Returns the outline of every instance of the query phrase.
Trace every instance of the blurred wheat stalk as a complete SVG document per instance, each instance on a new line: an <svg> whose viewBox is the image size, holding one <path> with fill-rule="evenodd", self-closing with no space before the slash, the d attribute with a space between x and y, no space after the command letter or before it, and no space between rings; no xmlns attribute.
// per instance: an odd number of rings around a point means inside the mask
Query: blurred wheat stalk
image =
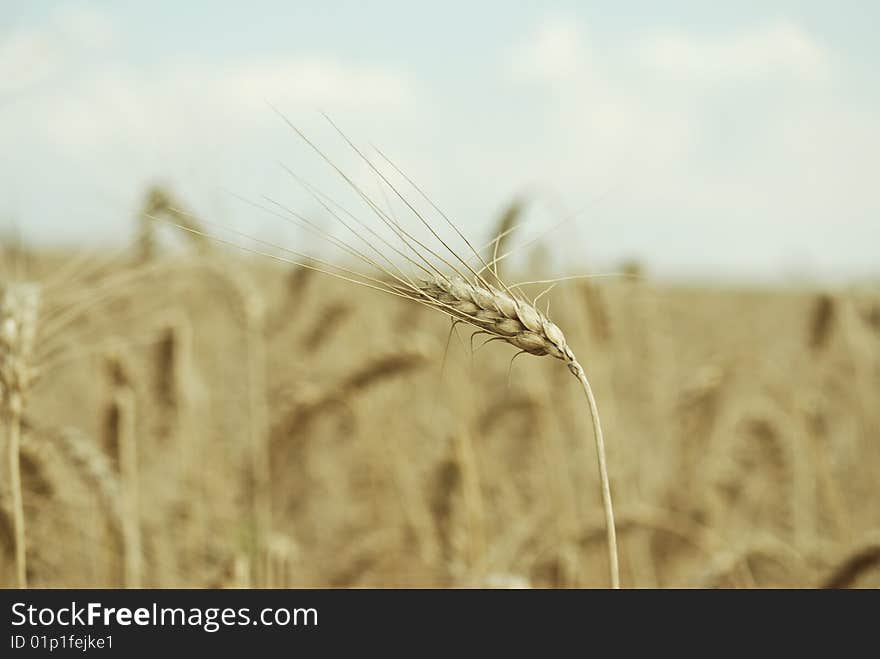
<svg viewBox="0 0 880 659"><path fill-rule="evenodd" d="M26 398L34 377L31 361L37 330L37 316L39 301L39 289L35 284L7 283L0 290L0 411L6 428L7 440L9 479L12 501L12 510L15 550L16 577L19 588L27 587L26 541L20 466L21 427Z"/></svg>
<svg viewBox="0 0 880 659"><path fill-rule="evenodd" d="M880 297L875 289L806 293L756 293L660 287L644 278L601 285L589 280L560 287L553 317L510 282L516 268L499 269L525 202L517 200L503 214L488 249L437 258L384 209L373 208L421 277L405 272L363 243L345 245L380 274L361 278L335 268L343 283L312 274L332 267L314 260L285 265L228 254L207 240L205 226L166 190L153 188L146 196L139 240L123 253L69 258L37 253L25 284L5 279L0 300L0 402L6 441L7 500L0 501L0 568L11 555L16 585L268 586L437 585L492 587L571 586L624 581L637 586L850 586L871 583L877 572L877 394L880 389ZM582 402L559 376L536 361L526 377L504 383L508 365L471 353L461 364L452 353L439 380L430 355L440 355L446 334L429 315L437 311L521 352L558 358L577 377L588 402L599 465L599 507L587 496L597 471L584 469ZM612 435L615 488L624 504L613 515L598 406L568 340L590 347L591 379L603 398L603 419ZM179 258L167 255L153 233L160 214L192 238ZM338 206L316 194L331 211L389 253ZM387 295L351 289L349 277Z"/></svg>

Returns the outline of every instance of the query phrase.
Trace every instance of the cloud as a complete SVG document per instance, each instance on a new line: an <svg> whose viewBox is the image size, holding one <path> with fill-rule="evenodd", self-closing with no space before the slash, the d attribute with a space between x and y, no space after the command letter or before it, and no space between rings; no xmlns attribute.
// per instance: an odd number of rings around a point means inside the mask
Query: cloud
<svg viewBox="0 0 880 659"><path fill-rule="evenodd" d="M537 29L532 36L513 51L510 63L510 69L515 78L545 80L562 80L569 79L583 72L587 63L588 51L584 34L578 22L566 18L556 17L545 20Z"/></svg>
<svg viewBox="0 0 880 659"><path fill-rule="evenodd" d="M571 179L573 174L560 171L577 172L574 176L607 182L606 172L628 161L636 160L652 169L662 170L661 161L678 156L690 143L691 130L686 118L645 98L643 88L628 84L611 63L619 60L593 55L587 27L575 20L556 17L545 21L510 52L506 68L515 74L514 83L538 83L546 87L546 95L537 98L553 99L543 109L548 115L542 122L548 148L556 143L566 156L549 165L549 171L559 171L559 175ZM595 55L605 55L597 45Z"/></svg>
<svg viewBox="0 0 880 659"><path fill-rule="evenodd" d="M265 103L272 103L306 129L326 128L315 110L326 110L354 134L360 126L385 126L412 115L420 90L405 69L317 52L295 51L207 59L176 56L139 67L131 56L128 35L95 13L80 11L54 15L35 25L0 39L0 52L15 55L0 62L0 151L18 155L0 164L0 214L25 217L32 236L64 241L78 235L111 235L137 202L142 187L159 178L179 189L194 207L216 211L226 197L216 191L224 187L254 198L295 187L275 163L279 158L294 167L309 156L306 149L289 149L291 133ZM252 217L254 212L236 207L234 218ZM17 78L1 74L28 71ZM49 182L54 193L45 194Z"/></svg>
<svg viewBox="0 0 880 659"><path fill-rule="evenodd" d="M147 147L157 136L166 141L191 146L246 137L254 124L269 115L267 100L289 111L298 108L344 110L355 109L363 113L392 112L406 107L413 99L413 86L404 73L318 56L278 56L213 67L190 66L148 75L122 70L99 71L72 86L56 89L30 104L27 113L37 119L53 142L73 150L100 147L121 139L131 142L132 138L145 137Z"/></svg>
<svg viewBox="0 0 880 659"><path fill-rule="evenodd" d="M7 36L0 44L0 94L13 93L24 89L52 75L59 68L60 58L51 41L38 34L22 33Z"/></svg>
<svg viewBox="0 0 880 659"><path fill-rule="evenodd" d="M588 223L594 236L601 233L606 240L583 239L594 250L608 243L645 257L666 273L685 263L711 269L767 274L792 254L804 256L815 266L844 269L868 262L862 236L868 235L880 209L870 177L880 166L880 122L875 108L831 66L838 55L793 23L776 22L718 37L685 32L588 42L588 27L554 22L526 36L505 65L520 73L521 103L533 103L540 115L533 123L539 136L531 148L533 167L558 188L590 197L611 189L611 198L603 201L605 225L595 213ZM504 162L482 164L500 176L518 176L515 167ZM828 231L831 224L846 231ZM706 90L717 83L725 88ZM729 249L716 249L720 241Z"/></svg>
<svg viewBox="0 0 880 659"><path fill-rule="evenodd" d="M799 27L786 21L717 37L700 36L684 33L666 33L647 37L636 49L641 64L659 74L683 81L718 82L781 77L803 80L816 80L827 76L830 64L829 52Z"/></svg>
<svg viewBox="0 0 880 659"><path fill-rule="evenodd" d="M21 28L0 36L0 94L9 94L21 92L52 77L66 69L70 70L79 64L83 56L99 51L112 43L116 30L108 17L92 8L84 6L55 11L45 23L27 28Z"/></svg>
<svg viewBox="0 0 880 659"><path fill-rule="evenodd" d="M351 135L386 147L473 236L481 234L501 199L522 189L557 190L572 209L598 202L563 231L590 231L557 244L580 252L574 258L604 259L607 265L622 254L642 256L667 273L678 264L699 262L708 272L724 263L745 273L757 264L770 271L790 246L831 264L864 260L880 211L871 175L880 168L880 112L858 84L858 73L842 76L843 66L832 66L846 51L832 50L797 25L779 21L713 38L703 32L604 34L593 26L562 17L548 18L514 44L499 44L495 76L476 66L469 80L480 85L479 104L458 83L419 76L418 60L376 63L319 50L187 59L185 51L138 69L128 36L100 19L92 20L54 17L40 28L0 38L0 47L16 52L18 61L45 62L51 84L36 84L0 102L0 150L19 155L0 167L0 202L20 204L22 215L46 236L107 233L135 205L138 189L158 175L180 187L183 197L206 215L227 210L211 196L222 187L256 200L263 195L308 206L275 163L278 158L333 191L332 171L324 174L265 105L267 99L288 115L345 167L349 154L314 111L325 108ZM257 221L249 208L229 211L232 221ZM82 224L66 220L70 208L87 217Z"/></svg>
<svg viewBox="0 0 880 659"><path fill-rule="evenodd" d="M367 109L401 107L412 101L413 85L402 72L365 65L351 65L334 58L318 56L290 56L249 62L230 68L222 75L213 79L214 93L228 101L235 99L255 100L261 104L266 98L280 98L289 102L309 103L319 106L349 107L356 106Z"/></svg>
<svg viewBox="0 0 880 659"><path fill-rule="evenodd" d="M117 34L117 29L112 20L104 13L92 7L86 5L60 9L50 18L50 29L71 43L89 48L98 48L110 45L114 40Z"/></svg>

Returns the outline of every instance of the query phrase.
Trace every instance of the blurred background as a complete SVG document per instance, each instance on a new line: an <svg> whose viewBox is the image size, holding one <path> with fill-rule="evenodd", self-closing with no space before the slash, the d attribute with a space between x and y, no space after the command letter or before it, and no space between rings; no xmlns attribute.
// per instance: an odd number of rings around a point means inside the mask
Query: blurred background
<svg viewBox="0 0 880 659"><path fill-rule="evenodd" d="M769 2L722 6L693 2L578 2L419 4L400 2L229 2L4 2L0 23L0 148L10 156L0 162L0 218L15 222L29 238L42 241L121 240L129 229L119 218L133 213L148 182L165 181L203 214L276 240L288 237L274 220L258 217L229 192L252 198L290 194L290 178L276 165L279 160L309 174L314 167L267 101L307 129L322 125L317 110L328 112L353 138L381 146L471 235L484 235L503 204L527 191L540 199L534 214L582 213L551 237L570 267L588 262L606 269L622 258L638 258L659 276L768 281L804 277L826 281L876 274L875 241L880 205L874 184L880 165L880 85L875 74L879 53L871 28L879 20L877 3Z"/></svg>
<svg viewBox="0 0 880 659"><path fill-rule="evenodd" d="M5 431L0 486L0 585L52 586L262 587L339 586L607 587L608 569L589 415L576 383L558 360L525 356L511 366L512 348L496 343L477 350L464 329L451 333L443 315L303 268L311 256L370 273L320 232L356 242L327 208L338 202L390 239L394 236L325 160L298 137L290 121L382 207L428 242L432 237L320 113L324 112L378 163L378 147L478 246L504 235L502 274L512 282L567 275L608 274L558 283L550 310L593 382L607 436L624 586L789 587L880 585L880 287L876 244L880 220L880 94L877 2L743 2L728 6L695 2L406 3L402 2L0 2L0 413ZM465 247L420 193L384 162L400 189L457 250ZM290 209L316 223L318 232L289 219ZM294 177L318 186L327 196L310 194Z"/></svg>

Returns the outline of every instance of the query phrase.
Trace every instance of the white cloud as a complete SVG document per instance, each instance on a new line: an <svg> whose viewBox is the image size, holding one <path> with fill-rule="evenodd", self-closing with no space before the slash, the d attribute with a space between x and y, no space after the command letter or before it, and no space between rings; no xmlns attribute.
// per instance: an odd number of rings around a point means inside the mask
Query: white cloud
<svg viewBox="0 0 880 659"><path fill-rule="evenodd" d="M358 106L367 109L400 107L412 101L413 85L402 72L367 66L347 64L333 58L314 56L299 56L255 61L231 68L213 81L214 93L228 102L235 101L262 104L266 98L281 99L289 102L342 107Z"/></svg>
<svg viewBox="0 0 880 659"><path fill-rule="evenodd" d="M580 26L576 21L557 17L545 21L528 40L515 49L511 58L510 67L515 77L526 79L551 80L562 80L569 79L583 72L587 64L588 51L584 35Z"/></svg>
<svg viewBox="0 0 880 659"><path fill-rule="evenodd" d="M830 58L825 48L799 27L791 23L783 22L718 37L698 36L685 33L666 33L649 37L636 49L642 64L658 73L680 80L711 82L776 77L785 77L804 80L820 79L828 73Z"/></svg>
<svg viewBox="0 0 880 659"><path fill-rule="evenodd" d="M798 26L782 22L715 38L698 33L665 34L628 41L586 43L586 30L573 26L540 29L526 38L506 66L544 83L543 95L524 87L523 95L540 98L540 145L534 145L536 169L558 188L589 196L613 189L612 198L604 201L606 224L596 215L590 218L591 235L602 234L606 240L583 240L597 250L608 242L645 257L665 272L687 263L763 276L793 254L807 257L815 266L867 262L862 240L880 210L871 176L880 167L878 114L843 80L830 79L835 54ZM505 163L483 163L483 167L505 177ZM721 94L707 93L706 85L721 82L729 87ZM552 65L554 49L570 54ZM716 248L720 240L728 247L722 253ZM557 41L547 35L566 35ZM766 80L773 85L749 84Z"/></svg>
<svg viewBox="0 0 880 659"><path fill-rule="evenodd" d="M51 41L38 34L22 33L7 36L0 44L0 94L12 93L26 88L52 75L60 66L60 59L56 50Z"/></svg>
<svg viewBox="0 0 880 659"><path fill-rule="evenodd" d="M0 205L14 198L23 216L54 238L56 233L106 234L133 211L139 187L158 174L181 186L183 198L207 217L224 208L211 197L220 186L257 200L264 193L284 201L293 185L273 163L280 158L321 186L323 172L264 104L268 100L289 115L335 157L349 156L313 110L326 109L353 137L376 142L391 152L472 235L480 235L503 199L525 186L556 190L572 211L601 198L601 202L578 218L584 234L572 237L574 222L553 236L571 238L557 243L609 263L622 255L640 255L661 270L698 262L708 271L725 264L746 274L757 264L771 270L788 247L845 264L867 249L880 212L872 174L880 168L880 114L853 77L831 77L844 69L831 64L846 52L828 49L798 26L778 22L712 39L703 32L661 33L638 37L599 33L597 27L562 18L545 21L513 48L497 45L503 60L493 78L478 67L462 76L485 87L478 104L454 82L417 77L419 62L408 59L378 66L326 52L299 52L194 60L179 52L149 68L133 68L129 40L97 15L53 18L41 28L0 38L0 90L21 90L0 105L0 150L21 155L0 166ZM81 226L66 220L68 209L95 216ZM249 207L238 216L258 222ZM112 195L123 202L111 207L105 201Z"/></svg>
<svg viewBox="0 0 880 659"><path fill-rule="evenodd" d="M121 141L131 144L140 137L148 148L157 138L165 142L194 146L247 138L247 133L270 114L266 100L289 111L299 108L330 109L335 112L354 109L364 113L393 112L406 107L414 98L413 86L404 73L361 65L351 65L336 59L311 56L295 57L283 56L236 63L231 66L178 68L158 76L145 76L134 72L114 70L100 72L67 88L63 86L31 102L22 121L45 133L55 143L71 150L101 147Z"/></svg>
<svg viewBox="0 0 880 659"><path fill-rule="evenodd" d="M664 171L663 162L678 157L690 144L691 130L686 118L645 98L641 89L627 87L605 58L591 56L587 29L577 21L555 18L544 22L517 47L512 50L507 67L515 73L517 81L538 82L546 86L547 98L552 99L543 122L543 132L550 148L555 142L567 157L554 159L546 171L560 172L556 180L582 181L591 180L599 189L609 183L609 173L634 162L653 171Z"/></svg>
<svg viewBox="0 0 880 659"><path fill-rule="evenodd" d="M46 23L31 27L18 29L0 36L0 94L10 94L22 91L78 64L83 55L100 50L112 42L115 32L113 24L103 13L86 6L61 10L52 14Z"/></svg>
<svg viewBox="0 0 880 659"><path fill-rule="evenodd" d="M53 15L50 21L50 29L67 39L70 43L91 48L103 47L112 44L117 32L116 27L110 18L102 12L92 7L85 5L67 8L60 10Z"/></svg>
<svg viewBox="0 0 880 659"><path fill-rule="evenodd" d="M266 104L267 100L308 130L321 122L315 111L323 108L352 132L359 126L391 124L411 115L420 91L405 70L318 53L301 52L207 60L169 59L167 64L141 68L132 65L126 37L95 13L63 13L6 39L0 51L0 152L20 154L15 160L0 161L0 214L26 217L33 235L60 241L76 235L109 235L123 226L143 187L158 177L184 190L184 197L196 208L215 210L228 198L216 191L224 187L253 198L295 187L275 163L278 158L294 166L309 155L305 149L286 149L291 134ZM236 207L240 217L252 218L254 212ZM28 77L2 76L19 70L28 71ZM46 182L51 182L53 195L46 195ZM68 221L71 214L81 217L81 222Z"/></svg>

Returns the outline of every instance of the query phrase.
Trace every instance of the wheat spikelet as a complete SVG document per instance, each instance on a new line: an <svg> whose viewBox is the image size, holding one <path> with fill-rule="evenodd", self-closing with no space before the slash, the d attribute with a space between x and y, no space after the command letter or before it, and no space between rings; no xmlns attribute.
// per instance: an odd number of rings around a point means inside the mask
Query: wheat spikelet
<svg viewBox="0 0 880 659"><path fill-rule="evenodd" d="M824 293L816 297L810 314L809 337L808 343L810 348L815 351L823 349L828 343L833 332L837 313L837 306L834 296Z"/></svg>
<svg viewBox="0 0 880 659"><path fill-rule="evenodd" d="M321 309L312 325L302 338L301 343L304 349L310 352L316 351L323 345L328 342L351 314L353 310L351 306L342 302L331 302Z"/></svg>
<svg viewBox="0 0 880 659"><path fill-rule="evenodd" d="M863 304L859 311L860 318L866 326L870 328L876 333L880 334L880 302L876 301L872 301Z"/></svg>
<svg viewBox="0 0 880 659"><path fill-rule="evenodd" d="M39 587L50 585L52 577L59 569L68 566L78 571L80 579L96 570L111 575L116 555L122 556L120 489L109 461L94 443L73 428L56 428L36 423L26 416L22 421L20 452L22 487L28 523L28 578ZM93 552L88 562L79 562L80 552L92 545ZM102 467L109 475L101 474ZM85 446L76 446L81 440ZM94 465L94 473L88 472Z"/></svg>
<svg viewBox="0 0 880 659"><path fill-rule="evenodd" d="M298 316L307 296L309 285L316 271L304 264L295 264L286 277L286 284L283 298L266 322L266 332L269 337L273 336L290 326L292 318Z"/></svg>
<svg viewBox="0 0 880 659"><path fill-rule="evenodd" d="M27 587L25 524L21 485L20 460L21 425L26 396L34 377L31 362L37 328L37 319L39 299L39 288L32 284L7 284L0 292L0 411L7 430L7 463L12 501L12 512L15 541L15 556L17 583L20 588Z"/></svg>
<svg viewBox="0 0 880 659"><path fill-rule="evenodd" d="M181 342L178 328L173 325L169 325L161 331L159 340L156 345L156 367L157 371L156 396L160 405L174 414L178 408L181 388L179 383L182 357L181 356Z"/></svg>
<svg viewBox="0 0 880 659"><path fill-rule="evenodd" d="M811 467L810 482L815 494L815 526L822 529L822 537L848 540L852 539L851 517L839 482L835 477L833 465L830 459L833 433L829 427L829 404L825 397L817 391L805 396L797 401L798 410L806 426L805 437L807 441L806 455Z"/></svg>
<svg viewBox="0 0 880 659"><path fill-rule="evenodd" d="M193 359L193 333L191 324L185 314L171 319L161 331L155 354L155 394L161 408L161 422L160 435L164 438L171 438L192 431L190 420L194 386Z"/></svg>
<svg viewBox="0 0 880 659"><path fill-rule="evenodd" d="M437 465L429 497L439 544L445 553L456 581L482 581L485 569L485 513L477 461L470 435L466 430L450 438L447 456Z"/></svg>
<svg viewBox="0 0 880 659"><path fill-rule="evenodd" d="M507 248L511 237L517 226L517 222L522 214L525 205L523 201L519 199L514 199L499 217L493 233L493 251L495 255L507 253ZM496 273L500 274L500 269L496 269Z"/></svg>
<svg viewBox="0 0 880 659"><path fill-rule="evenodd" d="M298 303L301 303L303 297L306 293L310 283L315 273L315 270L305 267L297 265L288 274L286 283L286 287L288 298L294 300Z"/></svg>
<svg viewBox="0 0 880 659"><path fill-rule="evenodd" d="M20 445L20 460L23 490L26 494L48 498L53 497L56 493L59 483L53 472L59 472L59 463L63 460L53 450L53 446L41 438L35 439L34 431L25 418L22 422L22 433Z"/></svg>
<svg viewBox="0 0 880 659"><path fill-rule="evenodd" d="M726 377L724 371L718 367L710 364L702 367L680 393L676 402L677 416L680 428L679 474L669 492L670 503L677 509L691 509L687 512L698 512L693 508L702 472L701 468L712 439L722 403Z"/></svg>
<svg viewBox="0 0 880 659"><path fill-rule="evenodd" d="M117 473L121 470L120 455L123 450L120 446L121 438L121 427L128 422L121 419L122 412L115 403L114 395L118 391L131 389L131 378L129 367L118 352L112 351L106 354L104 360L104 369L111 393L110 400L104 409L101 431L101 445Z"/></svg>
<svg viewBox="0 0 880 659"><path fill-rule="evenodd" d="M647 274L645 265L637 259L627 259L620 263L619 267L619 271L625 275L627 281L634 281L645 278Z"/></svg>
<svg viewBox="0 0 880 659"><path fill-rule="evenodd" d="M375 358L356 368L333 385L321 390L306 389L297 396L288 410L274 426L271 433L274 443L302 433L316 416L328 409L383 381L410 371L423 365L427 358L422 351L413 350L393 353Z"/></svg>
<svg viewBox="0 0 880 659"><path fill-rule="evenodd" d="M127 587L136 588L141 586L143 557L139 507L139 479L136 434L136 400L126 365L118 354L110 354L106 361L107 371L112 387L110 401L105 410L104 425L104 445L118 469L121 491L124 549L124 582Z"/></svg>
<svg viewBox="0 0 880 659"><path fill-rule="evenodd" d="M456 546L461 543L461 539L456 532L459 528L455 521L458 500L461 496L462 482L461 464L452 456L447 456L434 467L433 475L430 482L428 500L440 549L445 560L449 561L453 558Z"/></svg>
<svg viewBox="0 0 880 659"><path fill-rule="evenodd" d="M140 224L137 245L140 262L147 262L155 259L158 249L153 219L157 216L167 216L184 226L194 230L187 234L192 243L200 254L208 253L211 247L210 243L199 235L200 223L194 216L180 209L170 192L159 186L153 186L146 192L140 218Z"/></svg>
<svg viewBox="0 0 880 659"><path fill-rule="evenodd" d="M490 335L494 339L505 341L525 353L540 356L549 355L566 362L572 373L577 376L582 371L561 330L541 312L530 304L508 293L487 285L473 284L460 277L447 278L439 276L430 281L422 281L417 283L422 302L429 305Z"/></svg>
<svg viewBox="0 0 880 659"><path fill-rule="evenodd" d="M756 405L753 410L745 409L736 417L731 431L735 433L730 446L719 447L727 453L714 467L715 471L713 482L715 495L713 516L733 518L738 518L751 528L760 527L772 529L779 535L794 539L804 532L806 525L802 512L795 503L796 491L801 481L806 478L788 429L791 425L788 417L774 406Z"/></svg>
<svg viewBox="0 0 880 659"><path fill-rule="evenodd" d="M122 503L122 488L118 477L114 471L113 465L104 453L100 451L95 441L76 428L71 427L53 428L44 428L36 427L34 432L54 445L79 474L92 485L92 490L96 493L101 504L121 539L124 514Z"/></svg>
<svg viewBox="0 0 880 659"><path fill-rule="evenodd" d="M23 430L21 453L23 481L29 494L55 498L65 506L71 506L76 499L75 493L81 490L71 489L71 478L81 485L82 489L95 497L107 523L107 530L123 554L125 549L125 511L123 507L122 486L111 462L95 441L75 427L52 427L34 423L26 418L22 424Z"/></svg>
<svg viewBox="0 0 880 659"><path fill-rule="evenodd" d="M509 425L521 432L523 436L534 436L539 429L540 423L541 403L536 397L528 394L512 394L507 391L493 398L477 419L476 426L480 433L484 435L490 434L509 417L513 417Z"/></svg>
<svg viewBox="0 0 880 659"><path fill-rule="evenodd" d="M420 368L428 361L423 351L410 349L378 356L356 365L347 373L323 386L308 386L299 382L293 390L286 388L272 398L285 401L274 421L271 432L271 462L273 469L273 481L280 508L316 501L311 483L315 475L312 470L314 464L311 459L315 454L315 424L326 418L332 420L328 412L342 410L344 415L349 416L351 407L359 397L381 384L405 375ZM399 472L411 470L411 464L401 458L399 447L389 448L391 459L397 473L397 460L403 460ZM352 571L330 579L329 584L347 584L356 578ZM416 496L402 497L402 504L407 512L418 505ZM308 539L308 531L298 527L298 537ZM328 478L334 482L338 477L336 470ZM404 488L411 493L416 488Z"/></svg>
<svg viewBox="0 0 880 659"><path fill-rule="evenodd" d="M485 572L486 536L486 515L481 486L479 465L470 433L465 429L453 436L452 442L455 459L461 466L462 490L467 528L467 566L470 579L475 575L481 575Z"/></svg>

